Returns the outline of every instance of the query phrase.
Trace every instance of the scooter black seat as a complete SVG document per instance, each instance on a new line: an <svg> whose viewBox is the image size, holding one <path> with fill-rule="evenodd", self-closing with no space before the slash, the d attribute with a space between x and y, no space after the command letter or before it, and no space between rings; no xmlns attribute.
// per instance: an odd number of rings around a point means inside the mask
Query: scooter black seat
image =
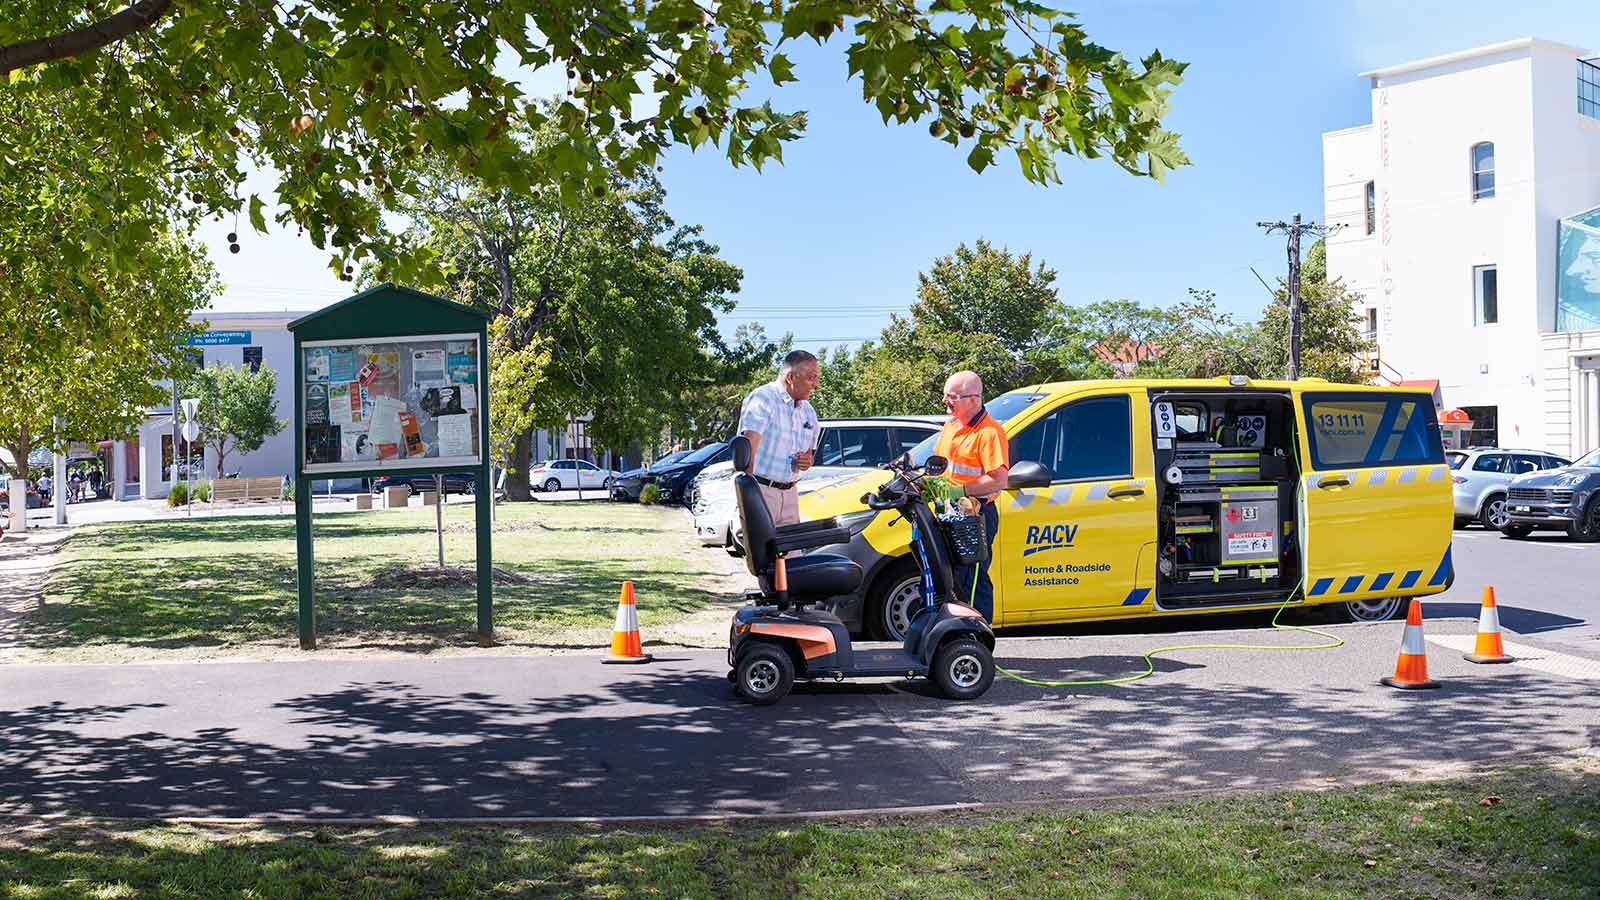
<svg viewBox="0 0 1600 900"><path fill-rule="evenodd" d="M845 557L832 554L815 554L788 558L786 562L789 593L793 596L807 598L822 598L854 592L862 582L863 574L861 567L853 561Z"/></svg>

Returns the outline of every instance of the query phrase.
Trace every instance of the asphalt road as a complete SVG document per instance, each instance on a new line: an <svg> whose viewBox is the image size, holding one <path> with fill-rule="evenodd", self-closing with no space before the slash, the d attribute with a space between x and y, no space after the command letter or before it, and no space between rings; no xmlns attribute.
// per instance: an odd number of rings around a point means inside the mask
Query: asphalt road
<svg viewBox="0 0 1600 900"><path fill-rule="evenodd" d="M1430 669L1442 690L1400 693L1375 684L1394 669L1401 625L1336 628L1348 644L1336 650L1287 652L1200 650L1158 659L1156 677L1126 687L1040 688L1003 680L981 701L960 705L935 697L923 683L863 683L803 688L773 708L753 708L733 700L721 653L678 654L645 667L611 667L576 657L96 666L0 666L0 815L87 814L119 816L484 817L773 813L1140 794L1397 775L1414 766L1536 755L1600 745L1600 663L1572 659L1563 677L1522 664L1472 667L1455 652L1430 643ZM1112 636L1001 640L1002 664L1038 678L1106 677L1142 670L1138 655L1171 637ZM1199 640L1290 645L1317 639L1300 633L1253 630L1198 634ZM1470 634L1471 621L1431 621L1428 637Z"/></svg>
<svg viewBox="0 0 1600 900"><path fill-rule="evenodd" d="M1494 586L1502 628L1520 634L1600 648L1600 544L1582 544L1556 533L1535 532L1529 539L1518 541L1478 527L1456 530L1452 557L1456 578L1450 590L1425 601L1425 616L1477 616L1485 586Z"/></svg>

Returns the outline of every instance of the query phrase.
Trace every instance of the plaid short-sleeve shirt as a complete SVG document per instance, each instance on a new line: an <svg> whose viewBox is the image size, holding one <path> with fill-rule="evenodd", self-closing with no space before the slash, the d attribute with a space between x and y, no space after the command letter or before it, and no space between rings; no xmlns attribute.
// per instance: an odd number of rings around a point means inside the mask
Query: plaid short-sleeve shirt
<svg viewBox="0 0 1600 900"><path fill-rule="evenodd" d="M791 482L797 479L799 473L794 467L793 458L796 454L815 449L820 429L815 411L808 401L793 399L781 382L776 381L754 388L743 401L738 427L739 432L753 431L761 436L752 466L753 474L775 482Z"/></svg>

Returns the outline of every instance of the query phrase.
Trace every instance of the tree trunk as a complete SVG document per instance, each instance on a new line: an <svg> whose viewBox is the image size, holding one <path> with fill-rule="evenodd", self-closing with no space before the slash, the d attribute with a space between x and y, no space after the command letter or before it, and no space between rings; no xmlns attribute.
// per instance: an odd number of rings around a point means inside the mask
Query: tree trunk
<svg viewBox="0 0 1600 900"><path fill-rule="evenodd" d="M532 501L531 490L528 480L528 472L531 465L533 430L530 428L519 434L513 443L506 473L506 496L509 501Z"/></svg>

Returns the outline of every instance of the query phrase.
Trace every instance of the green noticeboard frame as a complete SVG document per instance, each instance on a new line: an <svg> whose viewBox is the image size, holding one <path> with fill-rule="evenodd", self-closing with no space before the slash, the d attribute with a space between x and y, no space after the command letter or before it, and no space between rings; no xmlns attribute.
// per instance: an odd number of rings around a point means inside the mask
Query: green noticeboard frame
<svg viewBox="0 0 1600 900"><path fill-rule="evenodd" d="M429 475L469 471L475 476L477 633L480 645L493 643L491 513L493 499L491 455L488 451L489 411L488 313L418 291L384 283L289 323L288 328L294 336L295 434L296 445L295 494L299 639L302 649L316 648L314 598L311 479L402 474ZM309 461L307 449L307 394L306 349L326 345L393 345L410 341L415 343L476 342L475 380L476 424L473 453L442 459L400 456L354 462ZM329 415L324 387L323 406L312 413L325 418ZM407 440L417 438L415 432L407 432Z"/></svg>

